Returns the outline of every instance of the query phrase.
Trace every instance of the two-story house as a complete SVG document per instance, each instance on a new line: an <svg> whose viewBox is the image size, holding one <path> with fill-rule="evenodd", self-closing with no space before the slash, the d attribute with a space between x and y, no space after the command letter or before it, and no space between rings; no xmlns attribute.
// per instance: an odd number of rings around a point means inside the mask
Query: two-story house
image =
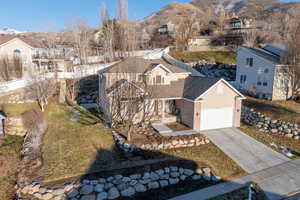
<svg viewBox="0 0 300 200"><path fill-rule="evenodd" d="M64 58L58 57L60 58L54 57L60 54L57 49L50 48L46 48L41 41L37 40L33 38L21 35L6 35L0 34L0 58L7 58L10 62L14 58L19 58L22 64L23 74L25 76L33 72L38 72L44 70L51 71L58 68L61 68L60 65L64 66Z"/></svg>
<svg viewBox="0 0 300 200"><path fill-rule="evenodd" d="M289 82L288 77L286 74L287 66L281 64L281 60L282 56L284 56L286 52L283 47L272 45L267 45L262 48L244 47L240 47L237 51L237 65L236 82L235 84L237 88L257 97L260 98L272 100L284 100L288 99L291 95L291 90L289 86Z"/></svg>
<svg viewBox="0 0 300 200"><path fill-rule="evenodd" d="M99 71L99 79L100 83L99 92L99 106L109 122L111 114L112 95L113 91L125 84L131 84L139 88L142 93L145 88L140 84L144 79L148 84L148 88L152 88L151 100L154 105L152 112L156 119L164 123L170 122L170 117L198 131L203 130L231 127L236 127L240 125L240 120L241 102L244 97L227 82L222 79L213 79L204 77L200 74L194 73L182 67L173 65L161 59L157 60L147 60L142 58L132 57L124 60L106 69ZM137 113L137 122L142 114Z"/></svg>

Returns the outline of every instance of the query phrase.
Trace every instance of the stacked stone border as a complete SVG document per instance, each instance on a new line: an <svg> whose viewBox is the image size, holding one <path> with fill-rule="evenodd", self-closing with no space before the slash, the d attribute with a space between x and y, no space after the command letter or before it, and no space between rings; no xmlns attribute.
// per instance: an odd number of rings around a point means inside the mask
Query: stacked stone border
<svg viewBox="0 0 300 200"><path fill-rule="evenodd" d="M172 166L163 167L159 169L152 171L141 173L137 173L124 176L120 174L104 178L90 179L84 179L80 181L66 184L64 186L57 188L50 188L41 186L39 183L35 182L25 187L19 191L19 199L27 199L32 197L43 200L63 200L67 199L76 200L78 199L83 200L92 200L117 199L121 197L131 197L138 193L143 193L155 189L160 189L187 181L201 181L204 183L215 183L221 181L220 177L213 175L210 168L206 167L193 170L172 165Z"/></svg>
<svg viewBox="0 0 300 200"><path fill-rule="evenodd" d="M281 120L273 120L259 112L255 112L255 110L251 108L243 106L242 111L242 120L247 124L252 126L256 128L260 131L265 133L274 134L280 136L284 136L288 138L292 138L296 140L300 140L300 124L295 124Z"/></svg>
<svg viewBox="0 0 300 200"><path fill-rule="evenodd" d="M210 140L206 137L200 134L191 135L188 137L192 137L192 139L185 139L181 136L174 137L170 137L166 140L161 142L155 141L143 144L129 144L123 136L115 131L111 131L113 132L113 137L117 146L126 152L138 152L144 150L163 150L180 148L191 147L199 146L204 145L210 143Z"/></svg>

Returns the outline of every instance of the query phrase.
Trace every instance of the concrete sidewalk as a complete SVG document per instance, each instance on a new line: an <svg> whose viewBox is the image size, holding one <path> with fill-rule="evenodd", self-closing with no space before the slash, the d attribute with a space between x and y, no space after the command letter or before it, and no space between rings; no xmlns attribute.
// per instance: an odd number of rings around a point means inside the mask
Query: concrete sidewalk
<svg viewBox="0 0 300 200"><path fill-rule="evenodd" d="M287 198L300 192L300 160L294 160L289 162L266 169L234 180L219 184L209 187L193 192L180 196L170 199L171 200L205 200L209 199L228 193L232 192L241 188L246 187L249 183L253 182L258 184L265 193L269 200L279 200ZM300 197L296 195L294 198Z"/></svg>

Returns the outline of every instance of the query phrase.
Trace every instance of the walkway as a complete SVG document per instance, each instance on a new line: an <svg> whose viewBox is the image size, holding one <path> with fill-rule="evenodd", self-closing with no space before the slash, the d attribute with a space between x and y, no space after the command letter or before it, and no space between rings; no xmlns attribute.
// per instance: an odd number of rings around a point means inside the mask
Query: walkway
<svg viewBox="0 0 300 200"><path fill-rule="evenodd" d="M186 135L190 135L199 134L197 131L193 130L174 131L172 130L167 126L163 124L159 123L157 124L152 124L152 127L161 135L165 137L178 136Z"/></svg>
<svg viewBox="0 0 300 200"><path fill-rule="evenodd" d="M300 192L300 160L291 160L279 153L274 151L236 128L229 128L225 129L205 131L204 134L215 144L247 172L251 175L246 176L230 181L216 185L197 191L184 195L173 198L172 200L205 200L240 189L247 186L251 182L257 183L265 193L269 200L280 200Z"/></svg>
<svg viewBox="0 0 300 200"><path fill-rule="evenodd" d="M300 160L293 160L280 165L275 166L243 177L238 179L219 184L180 196L170 199L171 200L205 200L231 192L247 186L251 182L257 183L265 193L269 200L279 200L283 199L300 192Z"/></svg>
<svg viewBox="0 0 300 200"><path fill-rule="evenodd" d="M286 162L290 160L286 157L252 138L241 131L235 128L227 128L225 129L212 130L203 132L204 135L206 136L215 144L226 154L231 158L241 167L249 174L260 171L264 169L278 165Z"/></svg>

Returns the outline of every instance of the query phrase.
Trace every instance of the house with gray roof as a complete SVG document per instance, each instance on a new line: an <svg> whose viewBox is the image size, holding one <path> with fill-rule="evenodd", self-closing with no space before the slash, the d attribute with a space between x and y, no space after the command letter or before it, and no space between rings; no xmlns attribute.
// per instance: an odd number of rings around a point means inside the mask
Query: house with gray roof
<svg viewBox="0 0 300 200"><path fill-rule="evenodd" d="M130 57L106 69L99 71L99 106L109 124L111 120L114 92L121 88L122 95L126 95L128 86L135 87L137 93L150 92L149 98L151 107L150 110L155 120L163 123L178 122L198 131L230 127L238 127L240 124L241 101L245 97L223 79L215 79L204 77L200 74L193 73L185 67L177 66L168 62L164 59L154 60L148 60L136 57ZM136 113L136 121L139 122L143 113ZM126 105L126 99L123 104Z"/></svg>
<svg viewBox="0 0 300 200"><path fill-rule="evenodd" d="M267 45L262 48L246 47L240 47L237 51L237 67L236 80L235 85L238 89L243 91L258 98L266 99L271 100L285 100L291 97L291 91L289 81L287 74L287 66L283 65L281 61L286 52L285 48L280 46L274 45Z"/></svg>

